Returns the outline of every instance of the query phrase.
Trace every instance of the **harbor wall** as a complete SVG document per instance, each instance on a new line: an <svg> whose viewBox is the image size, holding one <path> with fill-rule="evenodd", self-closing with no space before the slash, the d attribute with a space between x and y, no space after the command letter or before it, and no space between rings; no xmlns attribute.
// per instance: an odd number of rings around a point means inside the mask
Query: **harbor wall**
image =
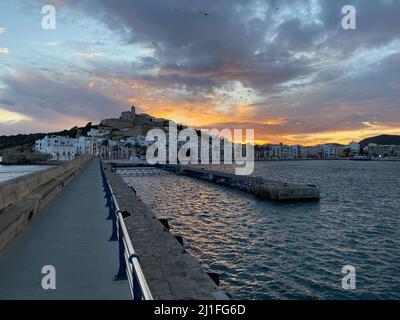
<svg viewBox="0 0 400 320"><path fill-rule="evenodd" d="M199 169L190 166L166 164L147 165L140 163L118 163L111 161L109 163L113 170L123 170L128 171L133 168L142 167L154 167L169 171L179 175L184 175L222 185L235 188L252 193L260 198L265 199L282 202L320 201L320 191L319 187L313 184L299 183L289 183L276 180L266 179L255 176L243 176L211 170L207 170L203 168Z"/></svg>
<svg viewBox="0 0 400 320"><path fill-rule="evenodd" d="M0 183L0 251L4 249L18 234L24 230L34 216L59 192L63 189L65 185L89 163L94 157L87 155L54 167L25 175L9 180Z"/></svg>
<svg viewBox="0 0 400 320"><path fill-rule="evenodd" d="M317 186L310 184L286 183L280 181L264 179L260 177L248 176L242 176L226 173L201 169L201 170L185 166L173 165L157 165L161 168L175 173L209 181L218 184L235 188L252 193L261 198L266 199L283 202L298 201L318 201L320 198L320 191Z"/></svg>
<svg viewBox="0 0 400 320"><path fill-rule="evenodd" d="M52 156L49 154L37 153L29 152L31 153L25 152L20 153L16 152L11 152L3 154L2 164L7 165L26 165L41 164L46 162Z"/></svg>
<svg viewBox="0 0 400 320"><path fill-rule="evenodd" d="M153 211L146 206L136 194L136 191L128 186L120 175L112 172L110 165L105 165L105 172L124 217L125 223L135 251L138 255L141 267L154 299L159 300L228 300L228 296L218 287L219 278L217 274L207 272L196 259L187 252L184 245L184 238L170 230L168 222L164 219L158 220Z"/></svg>

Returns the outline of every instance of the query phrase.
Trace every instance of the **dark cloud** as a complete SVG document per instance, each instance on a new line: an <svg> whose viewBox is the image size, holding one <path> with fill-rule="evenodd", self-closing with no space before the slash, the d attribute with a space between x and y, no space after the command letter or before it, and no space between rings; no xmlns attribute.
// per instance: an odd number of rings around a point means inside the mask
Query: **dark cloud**
<svg viewBox="0 0 400 320"><path fill-rule="evenodd" d="M13 106L15 106L15 103L13 101L6 99L0 99L0 104L1 104L12 107Z"/></svg>
<svg viewBox="0 0 400 320"><path fill-rule="evenodd" d="M153 1L121 1L87 0L70 2L106 24L111 29L123 35L126 43L145 43L154 49L155 57L148 60L144 59L139 67L146 68L157 66L160 70L160 76L168 78L168 82L183 85L189 90L211 90L230 81L240 81L245 85L265 94L285 90L280 85L286 82L311 77L317 70L320 74L317 80L334 81L340 76L337 70L316 69L316 65L321 66L327 54L342 60L349 58L355 50L383 45L399 37L400 23L397 14L400 10L400 2L387 0L377 1L314 1L308 0L286 1L249 1L231 0L183 1L179 0ZM341 9L346 4L353 4L357 10L358 30L349 32L340 28L342 16ZM304 59L295 58L297 54ZM307 53L312 54L307 59Z"/></svg>
<svg viewBox="0 0 400 320"><path fill-rule="evenodd" d="M324 44L335 50L339 50L343 56L351 55L355 50L361 49L378 47L387 44L395 39L399 39L400 21L398 18L400 10L400 2L393 0L370 1L366 0L339 0L337 1L320 1L322 9L320 16L329 36ZM345 5L352 5L356 8L357 25L357 29L350 32L341 28L341 17L342 19L341 8Z"/></svg>
<svg viewBox="0 0 400 320"><path fill-rule="evenodd" d="M11 105L10 110L27 115L37 121L44 119L47 121L57 121L65 117L69 117L78 119L99 120L103 117L111 115L121 108L117 100L107 97L95 90L90 89L86 81L77 77L73 78L63 74L57 77L47 75L46 73L35 72L31 70L29 74L19 75L9 75L2 80L8 88L4 93L5 98L1 101L17 101Z"/></svg>
<svg viewBox="0 0 400 320"><path fill-rule="evenodd" d="M162 76L169 75L172 81L181 82L187 80L185 84L189 89L200 84L211 87L202 89L211 89L230 81L242 81L245 85L264 91L273 90L275 85L307 74L312 71L309 62L293 60L292 53L309 48L324 29L313 21L304 23L298 19L292 19L279 24L277 18L276 1L267 1L265 9L261 15L261 2L235 1L181 1L177 0L157 1L136 1L132 2L120 1L113 2L99 0L74 3L105 23L112 29L122 34L128 43L145 43L155 50L156 60L144 61L142 67L149 67L152 63L160 67ZM268 39L269 33L277 27L277 38L271 43ZM91 8L100 6L104 10L91 10ZM310 1L302 1L303 5L310 5ZM194 81L193 77L207 81ZM280 7L283 11L285 2Z"/></svg>

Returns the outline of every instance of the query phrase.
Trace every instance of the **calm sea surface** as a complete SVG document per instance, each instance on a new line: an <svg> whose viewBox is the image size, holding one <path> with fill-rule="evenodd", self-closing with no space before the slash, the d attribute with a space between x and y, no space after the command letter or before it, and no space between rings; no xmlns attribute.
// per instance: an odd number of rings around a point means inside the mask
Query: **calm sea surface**
<svg viewBox="0 0 400 320"><path fill-rule="evenodd" d="M0 182L12 179L17 177L23 175L33 172L43 170L47 168L48 168L48 166L30 165L20 165L16 166L10 165L0 165Z"/></svg>
<svg viewBox="0 0 400 320"><path fill-rule="evenodd" d="M255 175L295 182L304 182L318 184L322 190L320 203L284 204L261 200L250 194L196 179L171 174L158 176L125 177L126 181L135 187L139 195L154 211L160 217L169 217L172 231L181 234L190 253L198 259L206 269L220 274L223 289L231 294L233 298L258 299L400 299L400 162L304 161L256 162ZM349 264L356 268L356 289L351 291L342 290L342 267Z"/></svg>

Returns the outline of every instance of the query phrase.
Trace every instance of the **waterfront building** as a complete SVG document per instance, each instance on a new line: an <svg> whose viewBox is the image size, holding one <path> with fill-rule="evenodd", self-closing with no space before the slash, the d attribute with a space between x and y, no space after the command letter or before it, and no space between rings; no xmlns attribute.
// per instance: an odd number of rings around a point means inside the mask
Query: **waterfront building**
<svg viewBox="0 0 400 320"><path fill-rule="evenodd" d="M369 155L373 157L380 157L378 158L390 157L394 155L395 152L396 154L397 149L395 145L379 145L374 143L370 143L365 149L365 150L368 154Z"/></svg>
<svg viewBox="0 0 400 320"><path fill-rule="evenodd" d="M322 145L318 145L316 146L302 146L300 149L300 158L305 159L319 159L323 158L323 150Z"/></svg>
<svg viewBox="0 0 400 320"><path fill-rule="evenodd" d="M348 146L349 150L352 154L359 154L360 152L360 144L357 142L351 141L353 142L350 142Z"/></svg>
<svg viewBox="0 0 400 320"><path fill-rule="evenodd" d="M268 144L260 146L256 146L255 151L255 157L260 160L265 159L273 159L277 160L292 159L299 159L305 157L304 147L297 145L293 145L291 146L282 144Z"/></svg>
<svg viewBox="0 0 400 320"><path fill-rule="evenodd" d="M97 154L97 144L95 143L95 139L88 137L87 137L82 136L78 138L76 144L75 142L76 152L76 156L78 156L88 154Z"/></svg>
<svg viewBox="0 0 400 320"><path fill-rule="evenodd" d="M54 136L47 136L43 139L35 141L35 148L38 152L50 154L51 156L51 160L55 160L66 161L75 159L77 151L76 146L78 139L68 138L70 137Z"/></svg>
<svg viewBox="0 0 400 320"><path fill-rule="evenodd" d="M287 159L296 159L300 158L301 150L301 146L297 145L293 145L288 147L288 155Z"/></svg>
<svg viewBox="0 0 400 320"><path fill-rule="evenodd" d="M323 144L322 147L323 153L323 157L326 159L333 159L337 158L341 155L343 155L344 147L345 146L333 143L331 144Z"/></svg>
<svg viewBox="0 0 400 320"><path fill-rule="evenodd" d="M393 147L392 152L392 156L396 157L400 157L400 146L398 145L397 145Z"/></svg>
<svg viewBox="0 0 400 320"><path fill-rule="evenodd" d="M41 153L46 153L51 155L51 160L66 161L72 160L79 156L87 154L98 154L98 149L96 140L92 138L88 137L71 138L67 136L46 136L46 137L35 142L35 150Z"/></svg>

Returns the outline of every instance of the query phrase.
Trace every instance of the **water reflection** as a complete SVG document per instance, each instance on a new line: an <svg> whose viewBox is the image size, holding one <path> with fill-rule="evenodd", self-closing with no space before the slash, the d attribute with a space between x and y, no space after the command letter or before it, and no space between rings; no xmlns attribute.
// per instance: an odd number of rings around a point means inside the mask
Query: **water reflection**
<svg viewBox="0 0 400 320"><path fill-rule="evenodd" d="M379 168L373 163L361 165L344 161L310 161L306 162L265 162L256 164L256 174L271 178L292 177L286 180L315 183L321 186L321 203L282 204L261 200L250 194L188 177L172 175L137 177L125 177L126 181L135 187L140 197L153 209L157 216L171 219L170 224L174 232L183 235L188 250L209 270L220 273L223 287L236 298L255 299L307 299L400 298L399 275L400 268L399 239L400 221L397 209L400 205L399 176L394 174L399 169L400 163L379 163ZM354 292L341 289L341 267L347 264L355 265L357 272L357 288Z"/></svg>

